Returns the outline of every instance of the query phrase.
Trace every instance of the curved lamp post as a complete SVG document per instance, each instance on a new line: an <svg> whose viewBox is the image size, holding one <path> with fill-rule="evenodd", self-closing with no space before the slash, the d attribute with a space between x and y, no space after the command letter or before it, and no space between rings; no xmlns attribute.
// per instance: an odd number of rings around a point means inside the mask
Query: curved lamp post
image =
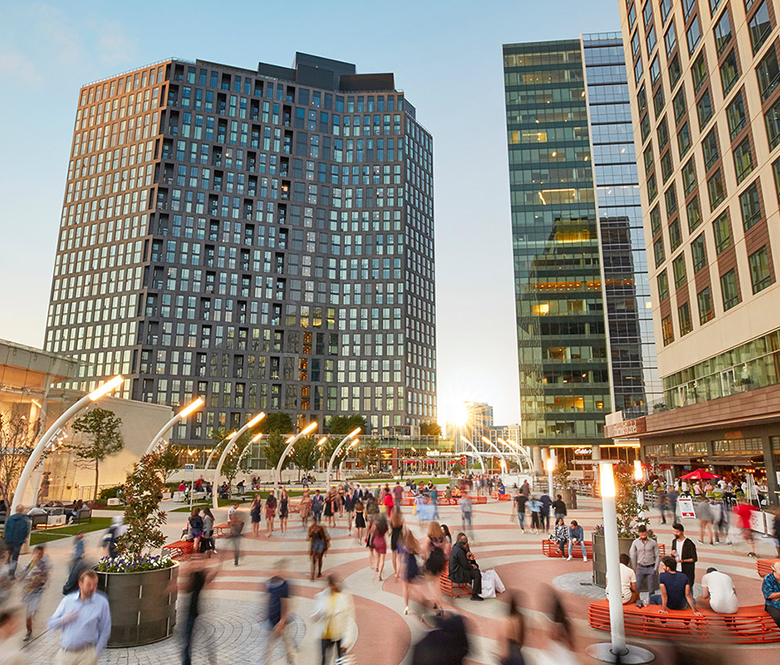
<svg viewBox="0 0 780 665"><path fill-rule="evenodd" d="M548 495L551 500L554 495L553 480L553 472L556 465L556 458L553 452L551 450L546 460L545 464L548 476Z"/></svg>
<svg viewBox="0 0 780 665"><path fill-rule="evenodd" d="M484 443L492 448L498 454L500 458L506 466L506 456L491 440L484 436L480 437Z"/></svg>
<svg viewBox="0 0 780 665"><path fill-rule="evenodd" d="M484 461L481 453L471 441L465 436L461 435L460 438L465 441L467 445L471 447L479 461L483 473L487 472L486 471Z"/></svg>
<svg viewBox="0 0 780 665"><path fill-rule="evenodd" d="M237 465L239 468L243 459L250 450L251 449L251 445L259 441L262 437L263 433L261 432L251 439L245 446L238 458Z"/></svg>
<svg viewBox="0 0 780 665"><path fill-rule="evenodd" d="M502 438L498 438L497 441L507 448L508 448L516 459L518 466L518 470L522 472L523 468L523 459L517 450L510 444Z"/></svg>
<svg viewBox="0 0 780 665"><path fill-rule="evenodd" d="M507 440L507 442L513 446L519 453L525 461L528 466L525 472L533 476L534 471L533 460L527 449L523 446L519 444L512 440Z"/></svg>
<svg viewBox="0 0 780 665"><path fill-rule="evenodd" d="M338 474L339 478L343 480L343 470L344 464L346 460L350 450L355 447L359 444L359 439L355 439L355 440L352 444L348 446L347 451L345 457L341 462L339 466L339 470Z"/></svg>
<svg viewBox="0 0 780 665"><path fill-rule="evenodd" d="M238 439L245 432L259 423L265 417L265 413L261 412L249 421L238 430L231 435L224 447L221 455L215 468L213 484L212 485L212 502L214 511L218 508L218 494L217 487L219 474L225 459L232 449Z"/></svg>
<svg viewBox="0 0 780 665"><path fill-rule="evenodd" d="M327 467L326 482L326 488L330 489L331 473L333 464L338 454L346 443L357 436L362 428L358 427L342 439L332 454Z"/></svg>
<svg viewBox="0 0 780 665"><path fill-rule="evenodd" d="M219 445L215 443L206 460L204 467L204 472L208 470L209 465L213 457L216 453ZM232 438L236 434L236 430L231 432L226 435L228 439Z"/></svg>
<svg viewBox="0 0 780 665"><path fill-rule="evenodd" d="M305 427L299 434L290 436L287 440L287 444L288 444L278 462L274 480L274 486L275 490L278 490L281 479L281 474L284 462L292 450L295 443L302 437L316 429L318 425L317 421L315 420Z"/></svg>
<svg viewBox="0 0 780 665"><path fill-rule="evenodd" d="M61 430L59 430L43 452L40 462L38 465L38 472L35 484L36 491L33 500L34 505L37 505L39 498L43 476L43 470L45 458L45 454L48 452L55 452L58 448L64 444L64 439L68 437L67 433Z"/></svg>
<svg viewBox="0 0 780 665"><path fill-rule="evenodd" d="M201 397L198 398L185 407L165 424L149 444L145 454L149 454L155 451L161 443L166 434L170 431L175 424L184 419L205 404L205 400Z"/></svg>
<svg viewBox="0 0 780 665"><path fill-rule="evenodd" d="M121 385L125 381L121 375L117 375L80 399L62 414L44 434L35 447L27 461L18 481L11 508L9 514L15 514L17 506L20 504L31 475L41 458L44 451L49 445L59 430L64 427L67 422L90 404L97 401Z"/></svg>

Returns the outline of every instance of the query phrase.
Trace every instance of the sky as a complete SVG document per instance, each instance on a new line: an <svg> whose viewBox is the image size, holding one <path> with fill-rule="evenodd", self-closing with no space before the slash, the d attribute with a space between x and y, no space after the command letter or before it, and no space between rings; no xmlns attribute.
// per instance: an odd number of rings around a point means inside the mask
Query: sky
<svg viewBox="0 0 780 665"><path fill-rule="evenodd" d="M577 38L581 32L620 31L618 0L492 0L488 2L401 0L391 3L297 0L293 2L211 2L163 3L140 0L124 3L71 0L65 4L4 0L0 28L0 128L0 331L0 338L42 348L58 228L79 88L84 84L169 57L208 60L252 69L261 61L290 67L296 50L355 63L359 72L394 72L396 85L417 109L417 118L434 136L434 161L438 393L440 421L464 400L492 403L497 424L519 422L519 407L507 157L501 50L502 43Z"/></svg>

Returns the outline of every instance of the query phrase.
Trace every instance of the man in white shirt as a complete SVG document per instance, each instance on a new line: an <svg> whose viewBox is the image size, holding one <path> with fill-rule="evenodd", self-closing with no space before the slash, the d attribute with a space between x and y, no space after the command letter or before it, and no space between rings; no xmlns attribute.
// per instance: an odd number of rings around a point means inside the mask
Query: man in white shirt
<svg viewBox="0 0 780 665"><path fill-rule="evenodd" d="M623 605L635 602L639 599L639 594L637 590L636 575L634 571L630 566L631 562L630 557L626 554L620 554L621 597Z"/></svg>
<svg viewBox="0 0 780 665"><path fill-rule="evenodd" d="M719 572L715 567L709 567L705 575L701 578L702 593L698 600L705 606L707 606L713 611L720 614L733 614L737 612L739 604L733 581L727 574Z"/></svg>

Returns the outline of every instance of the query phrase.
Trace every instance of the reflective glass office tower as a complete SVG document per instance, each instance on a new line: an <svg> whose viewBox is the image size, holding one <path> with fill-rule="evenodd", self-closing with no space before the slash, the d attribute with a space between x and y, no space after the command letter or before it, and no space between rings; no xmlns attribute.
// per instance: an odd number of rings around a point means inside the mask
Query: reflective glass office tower
<svg viewBox="0 0 780 665"><path fill-rule="evenodd" d="M654 384L655 361L651 328L646 322L647 279L625 73L619 52L620 38L613 35L595 35L576 40L504 45L504 60L519 364L522 439L525 446L603 446L605 415L616 408L642 413Z"/></svg>

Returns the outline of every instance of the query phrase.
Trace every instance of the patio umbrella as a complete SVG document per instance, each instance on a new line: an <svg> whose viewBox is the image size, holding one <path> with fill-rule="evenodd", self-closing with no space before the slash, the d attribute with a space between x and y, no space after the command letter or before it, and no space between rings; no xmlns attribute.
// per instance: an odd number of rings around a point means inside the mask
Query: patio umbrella
<svg viewBox="0 0 780 665"><path fill-rule="evenodd" d="M698 469L682 476L681 475L681 479L688 480L706 480L711 479L720 478L721 476L714 474L702 469Z"/></svg>

